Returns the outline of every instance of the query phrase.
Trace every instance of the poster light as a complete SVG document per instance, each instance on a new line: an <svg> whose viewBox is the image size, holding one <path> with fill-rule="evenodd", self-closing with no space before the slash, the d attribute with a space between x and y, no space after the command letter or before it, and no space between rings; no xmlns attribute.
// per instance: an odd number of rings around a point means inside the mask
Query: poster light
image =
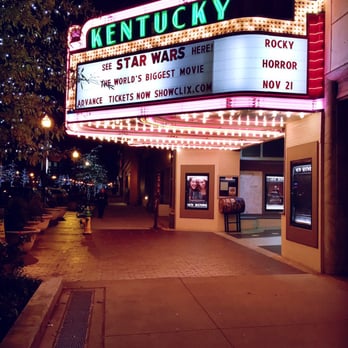
<svg viewBox="0 0 348 348"><path fill-rule="evenodd" d="M85 111L66 113L66 122L88 122L91 120L99 120L134 117L143 116L152 116L168 114L168 110L174 110L176 114L194 112L212 111L224 109L247 108L253 108L283 110L289 111L289 105L291 105L291 110L300 110L306 112L316 112L323 109L324 105L324 99L318 99L314 100L310 99L288 98L264 97L242 96L235 96L231 98L213 98L202 100L183 101L180 103L175 102L164 104L142 106L126 107L117 109L117 113L112 109L107 109L91 111L92 110Z"/></svg>

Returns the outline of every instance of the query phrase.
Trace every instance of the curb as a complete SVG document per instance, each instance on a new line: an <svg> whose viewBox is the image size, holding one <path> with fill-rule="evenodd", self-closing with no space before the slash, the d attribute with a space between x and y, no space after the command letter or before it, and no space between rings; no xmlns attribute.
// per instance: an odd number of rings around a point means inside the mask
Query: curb
<svg viewBox="0 0 348 348"><path fill-rule="evenodd" d="M37 347L46 328L49 318L60 295L62 290L62 278L50 278L49 280L43 281L25 307L8 333L0 344L0 348L31 348Z"/></svg>

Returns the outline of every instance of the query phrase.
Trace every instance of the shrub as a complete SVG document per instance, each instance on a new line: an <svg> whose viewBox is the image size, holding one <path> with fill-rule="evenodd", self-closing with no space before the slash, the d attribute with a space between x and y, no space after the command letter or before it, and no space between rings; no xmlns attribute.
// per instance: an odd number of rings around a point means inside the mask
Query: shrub
<svg viewBox="0 0 348 348"><path fill-rule="evenodd" d="M42 280L30 278L22 274L23 268L23 255L17 246L10 246L5 243L0 242L0 343L14 323L21 312L40 284Z"/></svg>
<svg viewBox="0 0 348 348"><path fill-rule="evenodd" d="M5 230L21 230L25 224L25 223L29 218L29 213L28 202L23 198L19 197L9 198L8 204L5 208Z"/></svg>
<svg viewBox="0 0 348 348"><path fill-rule="evenodd" d="M28 206L28 214L30 218L42 215L44 212L44 204L43 204L41 195L37 193L38 194L33 195L33 196L30 200Z"/></svg>

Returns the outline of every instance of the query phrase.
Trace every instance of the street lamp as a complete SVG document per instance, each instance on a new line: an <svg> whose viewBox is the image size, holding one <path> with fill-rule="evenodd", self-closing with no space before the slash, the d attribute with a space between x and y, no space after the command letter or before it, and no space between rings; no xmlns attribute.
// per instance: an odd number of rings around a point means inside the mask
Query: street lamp
<svg viewBox="0 0 348 348"><path fill-rule="evenodd" d="M50 117L46 114L45 115L41 121L41 125L43 128L45 132L45 136L44 153L44 173L47 174L48 168L48 152L49 148L48 139L48 131L52 126L52 121Z"/></svg>
<svg viewBox="0 0 348 348"><path fill-rule="evenodd" d="M45 116L42 118L41 123L42 126L47 129L51 127L52 125L52 121L48 115L46 113Z"/></svg>
<svg viewBox="0 0 348 348"><path fill-rule="evenodd" d="M75 149L72 153L72 158L73 160L77 160L80 156L80 153L76 150Z"/></svg>
<svg viewBox="0 0 348 348"><path fill-rule="evenodd" d="M44 168L42 176L42 184L43 192L42 197L44 205L46 202L46 187L47 181L46 183L47 178L48 166L48 160L49 144L49 140L48 136L49 134L49 130L52 126L52 121L50 117L46 114L45 114L41 121L41 125L44 130L45 134L44 151L44 157L43 164Z"/></svg>
<svg viewBox="0 0 348 348"><path fill-rule="evenodd" d="M72 172L73 176L73 182L75 186L77 180L76 179L76 166L81 155L79 151L75 149L71 152L71 159L73 164L74 164Z"/></svg>

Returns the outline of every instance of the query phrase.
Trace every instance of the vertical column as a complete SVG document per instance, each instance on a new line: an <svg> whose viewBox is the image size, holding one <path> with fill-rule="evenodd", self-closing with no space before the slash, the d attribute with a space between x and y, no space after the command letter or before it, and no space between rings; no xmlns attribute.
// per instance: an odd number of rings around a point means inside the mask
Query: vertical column
<svg viewBox="0 0 348 348"><path fill-rule="evenodd" d="M323 246L322 265L324 273L334 275L348 275L348 179L348 138L347 134L348 124L348 100L340 102L336 100L337 91L337 84L331 81L327 81L326 88L326 113L324 117L324 148L323 160L324 200L322 206L323 221L322 238Z"/></svg>
<svg viewBox="0 0 348 348"><path fill-rule="evenodd" d="M337 121L336 145L337 153L336 173L337 195L337 211L336 213L337 225L336 233L338 252L336 256L337 274L342 275L348 275L348 138L347 134L348 126L348 99L338 101L337 116L338 120Z"/></svg>

